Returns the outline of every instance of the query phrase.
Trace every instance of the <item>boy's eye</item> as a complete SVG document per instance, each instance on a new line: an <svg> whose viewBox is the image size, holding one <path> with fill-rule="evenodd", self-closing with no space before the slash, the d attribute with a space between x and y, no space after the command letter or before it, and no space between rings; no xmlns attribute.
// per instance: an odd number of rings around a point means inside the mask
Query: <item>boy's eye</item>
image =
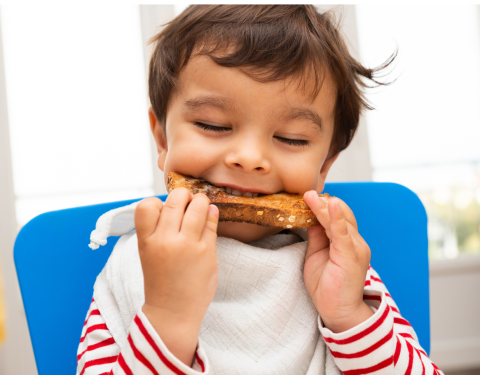
<svg viewBox="0 0 480 375"><path fill-rule="evenodd" d="M222 132L230 130L229 128L213 126L209 125L199 122L194 122L194 126L195 125L207 131L220 132Z"/></svg>
<svg viewBox="0 0 480 375"><path fill-rule="evenodd" d="M194 125L203 129L207 131L220 132L224 132L230 130L230 128L214 126L205 124L200 122L194 122ZM291 139L279 137L274 137L276 138L280 141L287 144L297 146L308 146L309 142L305 140L301 140Z"/></svg>
<svg viewBox="0 0 480 375"><path fill-rule="evenodd" d="M301 146L308 146L309 144L309 142L305 140L290 139L286 138L278 137L274 137L276 138L282 142L290 145Z"/></svg>

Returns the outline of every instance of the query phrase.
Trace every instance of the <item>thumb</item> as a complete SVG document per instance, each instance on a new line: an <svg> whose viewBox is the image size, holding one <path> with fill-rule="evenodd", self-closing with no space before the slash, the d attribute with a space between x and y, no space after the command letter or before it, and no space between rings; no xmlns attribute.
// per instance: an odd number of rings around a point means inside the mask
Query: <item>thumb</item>
<svg viewBox="0 0 480 375"><path fill-rule="evenodd" d="M162 201L156 197L151 197L144 199L136 206L134 216L135 227L137 234L137 238L140 240L150 237L155 231L157 227L159 221L160 215L163 205Z"/></svg>

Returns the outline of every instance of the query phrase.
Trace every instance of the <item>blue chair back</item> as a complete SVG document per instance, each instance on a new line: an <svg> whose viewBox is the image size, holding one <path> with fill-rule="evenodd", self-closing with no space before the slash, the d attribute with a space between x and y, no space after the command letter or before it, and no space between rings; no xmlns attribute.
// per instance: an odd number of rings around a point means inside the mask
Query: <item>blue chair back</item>
<svg viewBox="0 0 480 375"><path fill-rule="evenodd" d="M109 237L108 244L94 251L88 247L90 234L100 216L109 210L132 203L139 199L134 199L49 212L39 215L24 226L17 237L14 248L14 258L31 338L39 375L60 375L76 372L76 353L85 317L92 298L95 279L104 266L118 238ZM427 219L423 205L414 193L400 184L363 182L357 183L327 183L324 191L343 199L352 209L357 219L360 233L369 245L372 252L371 264L381 277L405 318L412 324L424 349L429 353L430 346L429 291ZM164 201L167 195L158 197Z"/></svg>

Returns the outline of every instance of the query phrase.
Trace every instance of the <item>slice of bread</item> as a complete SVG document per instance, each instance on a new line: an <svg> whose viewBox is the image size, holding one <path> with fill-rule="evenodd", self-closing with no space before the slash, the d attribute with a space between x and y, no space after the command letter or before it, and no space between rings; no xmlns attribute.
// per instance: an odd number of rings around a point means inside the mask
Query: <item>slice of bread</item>
<svg viewBox="0 0 480 375"><path fill-rule="evenodd" d="M304 202L302 196L297 194L283 193L274 194L255 197L247 197L237 196L226 193L224 188L217 187L202 179L197 179L179 174L175 172L169 172L167 178L167 189L169 193L174 189L178 187L185 187L194 194L201 193L207 195L211 202L219 208L219 221L224 221L243 222L270 227L289 228L289 229L315 226L319 223L315 215ZM331 196L326 193L318 195L328 197Z"/></svg>

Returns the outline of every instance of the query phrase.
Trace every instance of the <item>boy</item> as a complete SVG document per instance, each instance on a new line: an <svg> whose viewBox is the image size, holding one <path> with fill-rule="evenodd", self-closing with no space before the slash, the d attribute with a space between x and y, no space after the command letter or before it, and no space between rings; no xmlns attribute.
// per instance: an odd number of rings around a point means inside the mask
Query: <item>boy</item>
<svg viewBox="0 0 480 375"><path fill-rule="evenodd" d="M318 14L313 6L231 5L191 5L152 40L156 43L149 68L150 124L158 149L158 166L166 175L172 171L206 180L217 186L230 188L235 195L273 194L282 191L300 194L322 224L308 229L285 231L244 223L218 222L218 209L202 194L193 195L182 187L171 192L164 204L155 197L106 213L97 223L98 244L105 244L107 236L123 234L94 286L94 296L83 330L77 358L79 374L341 374L441 374L422 349L411 326L403 318L375 271L370 266L370 249L358 232L355 216L339 198L319 199L329 168L354 135L362 108L369 108L360 89L362 77L373 80L373 74L392 62L373 70L365 68L352 58L328 14Z"/></svg>

